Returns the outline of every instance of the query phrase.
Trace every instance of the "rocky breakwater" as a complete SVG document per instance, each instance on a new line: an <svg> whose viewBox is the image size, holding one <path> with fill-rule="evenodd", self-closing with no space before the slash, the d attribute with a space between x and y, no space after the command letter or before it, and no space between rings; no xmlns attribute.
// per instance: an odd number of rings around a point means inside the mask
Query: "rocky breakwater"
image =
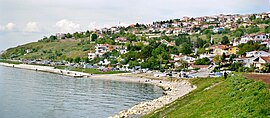
<svg viewBox="0 0 270 118"><path fill-rule="evenodd" d="M165 90L164 92L164 96L158 98L151 101L145 102L140 103L127 110L122 111L116 115L109 118L122 118L139 117L146 114L158 109L174 101L180 97L181 97L187 94L193 90L196 89L196 86L190 84L188 81L184 80L180 82L172 82L164 81L161 83L151 83L161 87Z"/></svg>

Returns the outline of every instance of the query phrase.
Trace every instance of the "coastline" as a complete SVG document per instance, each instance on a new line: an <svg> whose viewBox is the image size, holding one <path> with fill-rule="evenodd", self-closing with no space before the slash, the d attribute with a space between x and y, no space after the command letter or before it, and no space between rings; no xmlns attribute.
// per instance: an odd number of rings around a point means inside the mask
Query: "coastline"
<svg viewBox="0 0 270 118"><path fill-rule="evenodd" d="M187 94L198 87L191 85L188 81L184 80L180 81L180 82L161 80L148 79L143 77L139 78L140 77L134 77L130 76L131 74L132 73L114 74L107 74L93 75L86 73L74 71L65 70L59 69L55 69L54 67L46 66L33 65L21 64L16 64L0 63L0 66L4 66L18 68L32 70L46 72L68 76L77 77L84 77L94 79L98 79L114 81L131 82L150 84L161 87L164 91L164 95L156 99L149 101L140 103L132 107L127 110L120 111L119 113L114 116L109 117L112 118L118 118L135 117L139 117L158 109L166 105Z"/></svg>

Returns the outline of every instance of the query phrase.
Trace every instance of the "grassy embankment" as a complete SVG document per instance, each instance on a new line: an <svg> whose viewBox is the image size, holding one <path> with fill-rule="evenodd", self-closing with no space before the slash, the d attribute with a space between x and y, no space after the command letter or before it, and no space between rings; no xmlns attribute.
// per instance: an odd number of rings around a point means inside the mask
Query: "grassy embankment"
<svg viewBox="0 0 270 118"><path fill-rule="evenodd" d="M248 117L252 118L259 117L270 117L270 93L265 84L262 82L246 79L240 75L236 75L232 77L229 77L226 81L221 78L217 78L197 79L191 80L192 84L197 85L198 88L189 94L162 108L143 117L145 118L151 118L164 117L173 118L206 117ZM211 86L214 88L209 89L205 89Z"/></svg>
<svg viewBox="0 0 270 118"><path fill-rule="evenodd" d="M109 71L103 72L97 69L91 69L77 68L73 67L75 68L69 68L65 66L56 66L57 69L68 69L68 70L81 72L93 74L114 74L127 73L124 71Z"/></svg>

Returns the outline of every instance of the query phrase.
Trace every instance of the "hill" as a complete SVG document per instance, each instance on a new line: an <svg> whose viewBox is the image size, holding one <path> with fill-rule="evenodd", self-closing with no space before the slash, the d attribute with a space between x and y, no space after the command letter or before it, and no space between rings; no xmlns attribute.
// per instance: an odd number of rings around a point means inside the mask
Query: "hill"
<svg viewBox="0 0 270 118"><path fill-rule="evenodd" d="M221 78L217 78L197 79L191 80L192 83L198 86L198 88L186 96L180 98L176 101L171 104L164 107L148 115L144 116L144 118L148 118L167 117L175 118L203 117L253 117L251 118L260 117L269 117L270 113L270 93L265 84L261 82L246 79L240 76L243 75L237 75L230 77L225 81Z"/></svg>
<svg viewBox="0 0 270 118"><path fill-rule="evenodd" d="M59 40L50 42L42 42L42 41L30 43L6 50L2 57L6 58L25 59L39 59L43 60L47 59L54 60L63 60L67 58L80 57L86 57L86 56L89 51L90 50L94 48L93 44L91 44L83 39L76 39L78 40L72 39L63 39Z"/></svg>

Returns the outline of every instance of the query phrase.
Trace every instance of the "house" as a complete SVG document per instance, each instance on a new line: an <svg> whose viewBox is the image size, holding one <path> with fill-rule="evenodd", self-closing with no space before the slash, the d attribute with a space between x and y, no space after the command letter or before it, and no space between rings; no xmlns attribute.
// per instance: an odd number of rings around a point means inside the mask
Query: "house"
<svg viewBox="0 0 270 118"><path fill-rule="evenodd" d="M91 61L92 60L96 57L96 53L88 53L88 57Z"/></svg>
<svg viewBox="0 0 270 118"><path fill-rule="evenodd" d="M193 69L206 70L208 69L209 65L190 65L192 66L188 67L188 69Z"/></svg>
<svg viewBox="0 0 270 118"><path fill-rule="evenodd" d="M213 32L215 33L219 33L223 31L225 29L222 27L215 27L217 28L213 28Z"/></svg>
<svg viewBox="0 0 270 118"><path fill-rule="evenodd" d="M97 57L99 57L103 55L105 53L109 51L109 49L110 45L108 44L98 44L95 46L95 50L96 52L95 53Z"/></svg>
<svg viewBox="0 0 270 118"><path fill-rule="evenodd" d="M169 44L169 42L163 39L163 40L160 41L160 43L167 45Z"/></svg>
<svg viewBox="0 0 270 118"><path fill-rule="evenodd" d="M266 48L270 50L270 40L268 39L269 40L265 40L261 42L261 45L265 45L265 47L268 47Z"/></svg>
<svg viewBox="0 0 270 118"><path fill-rule="evenodd" d="M246 52L246 57L266 57L270 56L270 54L268 52L262 51L253 51L249 52Z"/></svg>
<svg viewBox="0 0 270 118"><path fill-rule="evenodd" d="M258 69L262 69L264 66L264 65L268 63L269 65L270 61L270 57L269 56L267 57L257 57L254 61L254 66L260 68Z"/></svg>
<svg viewBox="0 0 270 118"><path fill-rule="evenodd" d="M240 43L238 44L247 43L249 41L253 40L251 36L247 35L243 36L242 36L240 40Z"/></svg>
<svg viewBox="0 0 270 118"><path fill-rule="evenodd" d="M170 42L166 45L169 46L176 46L175 42Z"/></svg>
<svg viewBox="0 0 270 118"><path fill-rule="evenodd" d="M127 43L128 42L127 38L121 37L119 37L115 39L115 42L122 43Z"/></svg>
<svg viewBox="0 0 270 118"><path fill-rule="evenodd" d="M235 58L234 57L233 62L237 62L242 63L244 67L249 67L249 68L253 65L254 61L255 58L256 60L256 57L244 57L240 58Z"/></svg>
<svg viewBox="0 0 270 118"><path fill-rule="evenodd" d="M191 57L186 55L171 55L171 58L174 59L175 63L176 62L180 60L183 60L188 62L189 63L194 63L196 59L196 58Z"/></svg>
<svg viewBox="0 0 270 118"><path fill-rule="evenodd" d="M120 54L125 54L129 51L127 51L127 46L118 45L114 45L116 46L113 46L113 50L114 49L120 52Z"/></svg>
<svg viewBox="0 0 270 118"><path fill-rule="evenodd" d="M65 34L63 33L56 33L56 35L54 35L58 38L56 39L64 39L65 38Z"/></svg>
<svg viewBox="0 0 270 118"><path fill-rule="evenodd" d="M237 54L239 52L239 48L236 46L229 46L229 47L225 49L226 54L228 55Z"/></svg>
<svg viewBox="0 0 270 118"><path fill-rule="evenodd" d="M97 64L102 65L109 65L110 63L110 61L106 59L105 59L101 61Z"/></svg>
<svg viewBox="0 0 270 118"><path fill-rule="evenodd" d="M263 34L257 34L259 35L255 35L254 40L259 41L263 40L267 40L267 35Z"/></svg>
<svg viewBox="0 0 270 118"><path fill-rule="evenodd" d="M27 54L32 52L32 49L28 49L24 51L27 53Z"/></svg>
<svg viewBox="0 0 270 118"><path fill-rule="evenodd" d="M206 48L206 52L207 50L209 54L219 55L223 55L223 53L227 54L227 50L225 50L229 48L229 46L225 45L215 45L217 46L213 46Z"/></svg>

